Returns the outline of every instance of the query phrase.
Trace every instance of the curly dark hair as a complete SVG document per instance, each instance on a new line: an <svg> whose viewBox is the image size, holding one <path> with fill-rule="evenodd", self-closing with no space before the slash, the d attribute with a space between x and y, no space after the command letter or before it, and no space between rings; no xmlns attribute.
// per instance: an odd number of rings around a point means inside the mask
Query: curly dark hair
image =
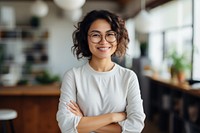
<svg viewBox="0 0 200 133"><path fill-rule="evenodd" d="M105 10L94 10L90 12L83 18L83 20L79 22L78 23L76 27L75 25L76 30L74 31L72 36L74 45L72 47L73 54L76 55L77 59L82 59L80 58L86 57L91 58L92 54L89 49L87 35L88 37L88 31L92 23L98 19L103 19L107 21L111 26L111 29L117 33L117 49L113 55L112 56L122 57L125 55L127 48L128 42L129 44L129 39L127 30L125 26L125 21L120 17L115 14Z"/></svg>

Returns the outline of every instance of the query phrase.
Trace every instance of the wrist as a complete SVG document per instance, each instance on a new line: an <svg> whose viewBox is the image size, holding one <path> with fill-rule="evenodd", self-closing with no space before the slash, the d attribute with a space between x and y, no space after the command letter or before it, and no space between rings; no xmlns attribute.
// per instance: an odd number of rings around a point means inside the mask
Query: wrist
<svg viewBox="0 0 200 133"><path fill-rule="evenodd" d="M121 113L112 113L111 117L112 115L112 123L115 123L120 122L126 119L126 114L123 112L119 112Z"/></svg>
<svg viewBox="0 0 200 133"><path fill-rule="evenodd" d="M111 113L111 119L112 123L114 123L118 122L117 119L117 113Z"/></svg>

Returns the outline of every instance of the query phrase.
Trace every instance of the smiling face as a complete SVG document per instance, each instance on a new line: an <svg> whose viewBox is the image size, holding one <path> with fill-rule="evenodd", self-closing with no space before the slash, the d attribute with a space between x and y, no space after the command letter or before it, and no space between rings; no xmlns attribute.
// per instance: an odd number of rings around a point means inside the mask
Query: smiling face
<svg viewBox="0 0 200 133"><path fill-rule="evenodd" d="M89 48L92 54L92 59L111 59L111 55L116 51L117 47L117 40L114 40L113 42L113 36L115 36L115 32L111 30L111 26L110 25L106 20L102 19L97 19L99 20L94 21L90 27L88 31L88 42Z"/></svg>

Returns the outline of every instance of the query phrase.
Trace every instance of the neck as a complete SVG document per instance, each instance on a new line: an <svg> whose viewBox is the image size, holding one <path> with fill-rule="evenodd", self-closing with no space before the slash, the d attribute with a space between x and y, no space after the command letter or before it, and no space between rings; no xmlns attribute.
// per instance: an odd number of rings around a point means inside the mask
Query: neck
<svg viewBox="0 0 200 133"><path fill-rule="evenodd" d="M97 60L99 61L91 59L89 62L90 66L96 71L100 72L104 72L112 70L112 69L114 66L114 64L111 59L109 60L99 60L101 61Z"/></svg>

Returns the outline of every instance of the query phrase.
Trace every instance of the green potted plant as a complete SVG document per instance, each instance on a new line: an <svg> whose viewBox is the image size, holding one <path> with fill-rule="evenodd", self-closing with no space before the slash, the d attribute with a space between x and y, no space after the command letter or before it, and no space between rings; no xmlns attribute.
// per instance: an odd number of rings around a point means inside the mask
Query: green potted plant
<svg viewBox="0 0 200 133"><path fill-rule="evenodd" d="M176 53L178 52L171 52L173 53L169 56L172 62L171 67L171 73L172 79L175 75L176 76L179 82L184 82L185 80L185 75L186 71L190 69L190 64L187 59L185 55L183 53L182 55L178 54Z"/></svg>
<svg viewBox="0 0 200 133"><path fill-rule="evenodd" d="M60 79L58 75L51 75L49 72L45 70L46 71L44 71L39 75L36 76L35 79L38 83L43 84L49 84L57 82L61 81L60 80Z"/></svg>

